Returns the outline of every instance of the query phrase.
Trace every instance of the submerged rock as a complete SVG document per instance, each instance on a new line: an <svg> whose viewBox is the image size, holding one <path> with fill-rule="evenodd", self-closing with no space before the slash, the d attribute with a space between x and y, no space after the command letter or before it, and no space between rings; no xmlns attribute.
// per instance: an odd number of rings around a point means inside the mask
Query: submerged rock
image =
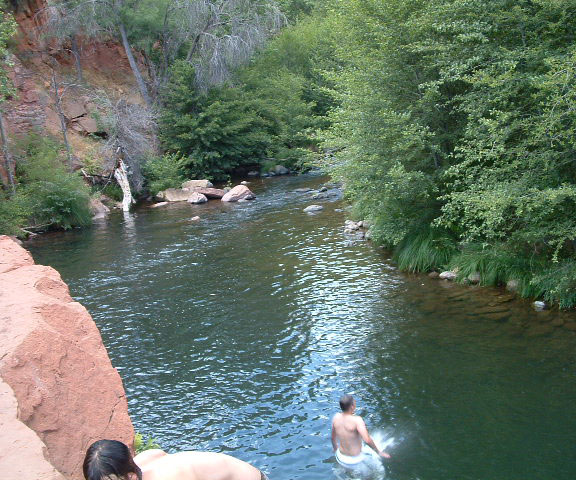
<svg viewBox="0 0 576 480"><path fill-rule="evenodd" d="M153 204L149 207L152 208L156 208L167 205L170 202L159 202L154 204Z"/></svg>
<svg viewBox="0 0 576 480"><path fill-rule="evenodd" d="M222 202L236 202L242 199L251 200L255 198L255 196L249 188L244 185L237 185L228 192L222 197Z"/></svg>
<svg viewBox="0 0 576 480"><path fill-rule="evenodd" d="M324 207L320 205L309 205L308 207L304 208L304 210L303 211L307 213L312 213L317 212L323 210Z"/></svg>
<svg viewBox="0 0 576 480"><path fill-rule="evenodd" d="M439 273L435 271L428 273L428 277L431 278L439 278Z"/></svg>

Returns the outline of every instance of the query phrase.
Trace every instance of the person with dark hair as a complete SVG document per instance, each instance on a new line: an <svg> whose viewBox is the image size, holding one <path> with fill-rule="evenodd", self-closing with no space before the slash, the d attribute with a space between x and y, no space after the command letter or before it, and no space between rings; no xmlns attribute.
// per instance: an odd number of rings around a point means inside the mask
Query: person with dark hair
<svg viewBox="0 0 576 480"><path fill-rule="evenodd" d="M340 408L343 410L335 415L332 422L332 431L331 440L336 459L341 466L350 469L354 469L363 464L366 459L365 455L362 451L362 443L363 441L379 455L385 458L390 458L390 455L379 449L370 435L362 418L354 414L356 409L356 402L352 395L346 394L339 399Z"/></svg>
<svg viewBox="0 0 576 480"><path fill-rule="evenodd" d="M147 450L133 458L127 446L121 442L110 440L101 440L92 444L87 451L83 466L85 480L268 480L266 475L258 469L247 463L225 454L209 452L190 451L168 454L159 449Z"/></svg>

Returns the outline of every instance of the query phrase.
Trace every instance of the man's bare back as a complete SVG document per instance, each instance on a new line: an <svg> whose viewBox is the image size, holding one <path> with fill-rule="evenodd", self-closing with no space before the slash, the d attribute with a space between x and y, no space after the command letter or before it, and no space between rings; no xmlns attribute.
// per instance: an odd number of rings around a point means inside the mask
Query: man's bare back
<svg viewBox="0 0 576 480"><path fill-rule="evenodd" d="M148 450L134 457L134 462L142 469L143 480L261 480L262 476L258 469L247 463L233 457L221 453L188 451L171 454L167 454L161 450Z"/></svg>
<svg viewBox="0 0 576 480"><path fill-rule="evenodd" d="M339 450L341 454L351 457L356 457L361 454L363 441L378 454L386 459L391 457L385 452L379 450L368 431L362 417L355 415L356 403L352 396L348 395L344 395L340 401L342 412L337 413L333 418L332 425L332 445L335 452Z"/></svg>

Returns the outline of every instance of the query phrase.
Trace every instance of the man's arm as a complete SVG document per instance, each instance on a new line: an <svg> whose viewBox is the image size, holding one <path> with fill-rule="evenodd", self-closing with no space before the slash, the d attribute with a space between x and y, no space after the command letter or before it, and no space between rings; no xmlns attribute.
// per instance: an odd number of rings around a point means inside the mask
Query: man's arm
<svg viewBox="0 0 576 480"><path fill-rule="evenodd" d="M372 438L369 434L366 427L365 423L361 417L357 417L357 430L361 437L363 441L379 455L385 458L390 458L390 455L385 452L380 450L376 445Z"/></svg>
<svg viewBox="0 0 576 480"><path fill-rule="evenodd" d="M334 420L332 423L331 438L332 446L334 451L338 450L337 437L336 431L334 425Z"/></svg>

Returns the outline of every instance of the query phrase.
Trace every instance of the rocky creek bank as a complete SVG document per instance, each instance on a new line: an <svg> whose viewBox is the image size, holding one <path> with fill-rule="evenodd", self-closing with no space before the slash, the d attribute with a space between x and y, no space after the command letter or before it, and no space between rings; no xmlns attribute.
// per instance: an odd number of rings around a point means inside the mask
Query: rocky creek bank
<svg viewBox="0 0 576 480"><path fill-rule="evenodd" d="M121 378L111 363L97 327L86 309L71 298L68 288L57 271L50 267L35 264L30 254L10 237L0 236L0 426L0 471L4 480L38 479L43 480L82 479L82 462L87 447L95 440L104 438L117 439L131 445L134 438L134 430L129 416L126 396Z"/></svg>

